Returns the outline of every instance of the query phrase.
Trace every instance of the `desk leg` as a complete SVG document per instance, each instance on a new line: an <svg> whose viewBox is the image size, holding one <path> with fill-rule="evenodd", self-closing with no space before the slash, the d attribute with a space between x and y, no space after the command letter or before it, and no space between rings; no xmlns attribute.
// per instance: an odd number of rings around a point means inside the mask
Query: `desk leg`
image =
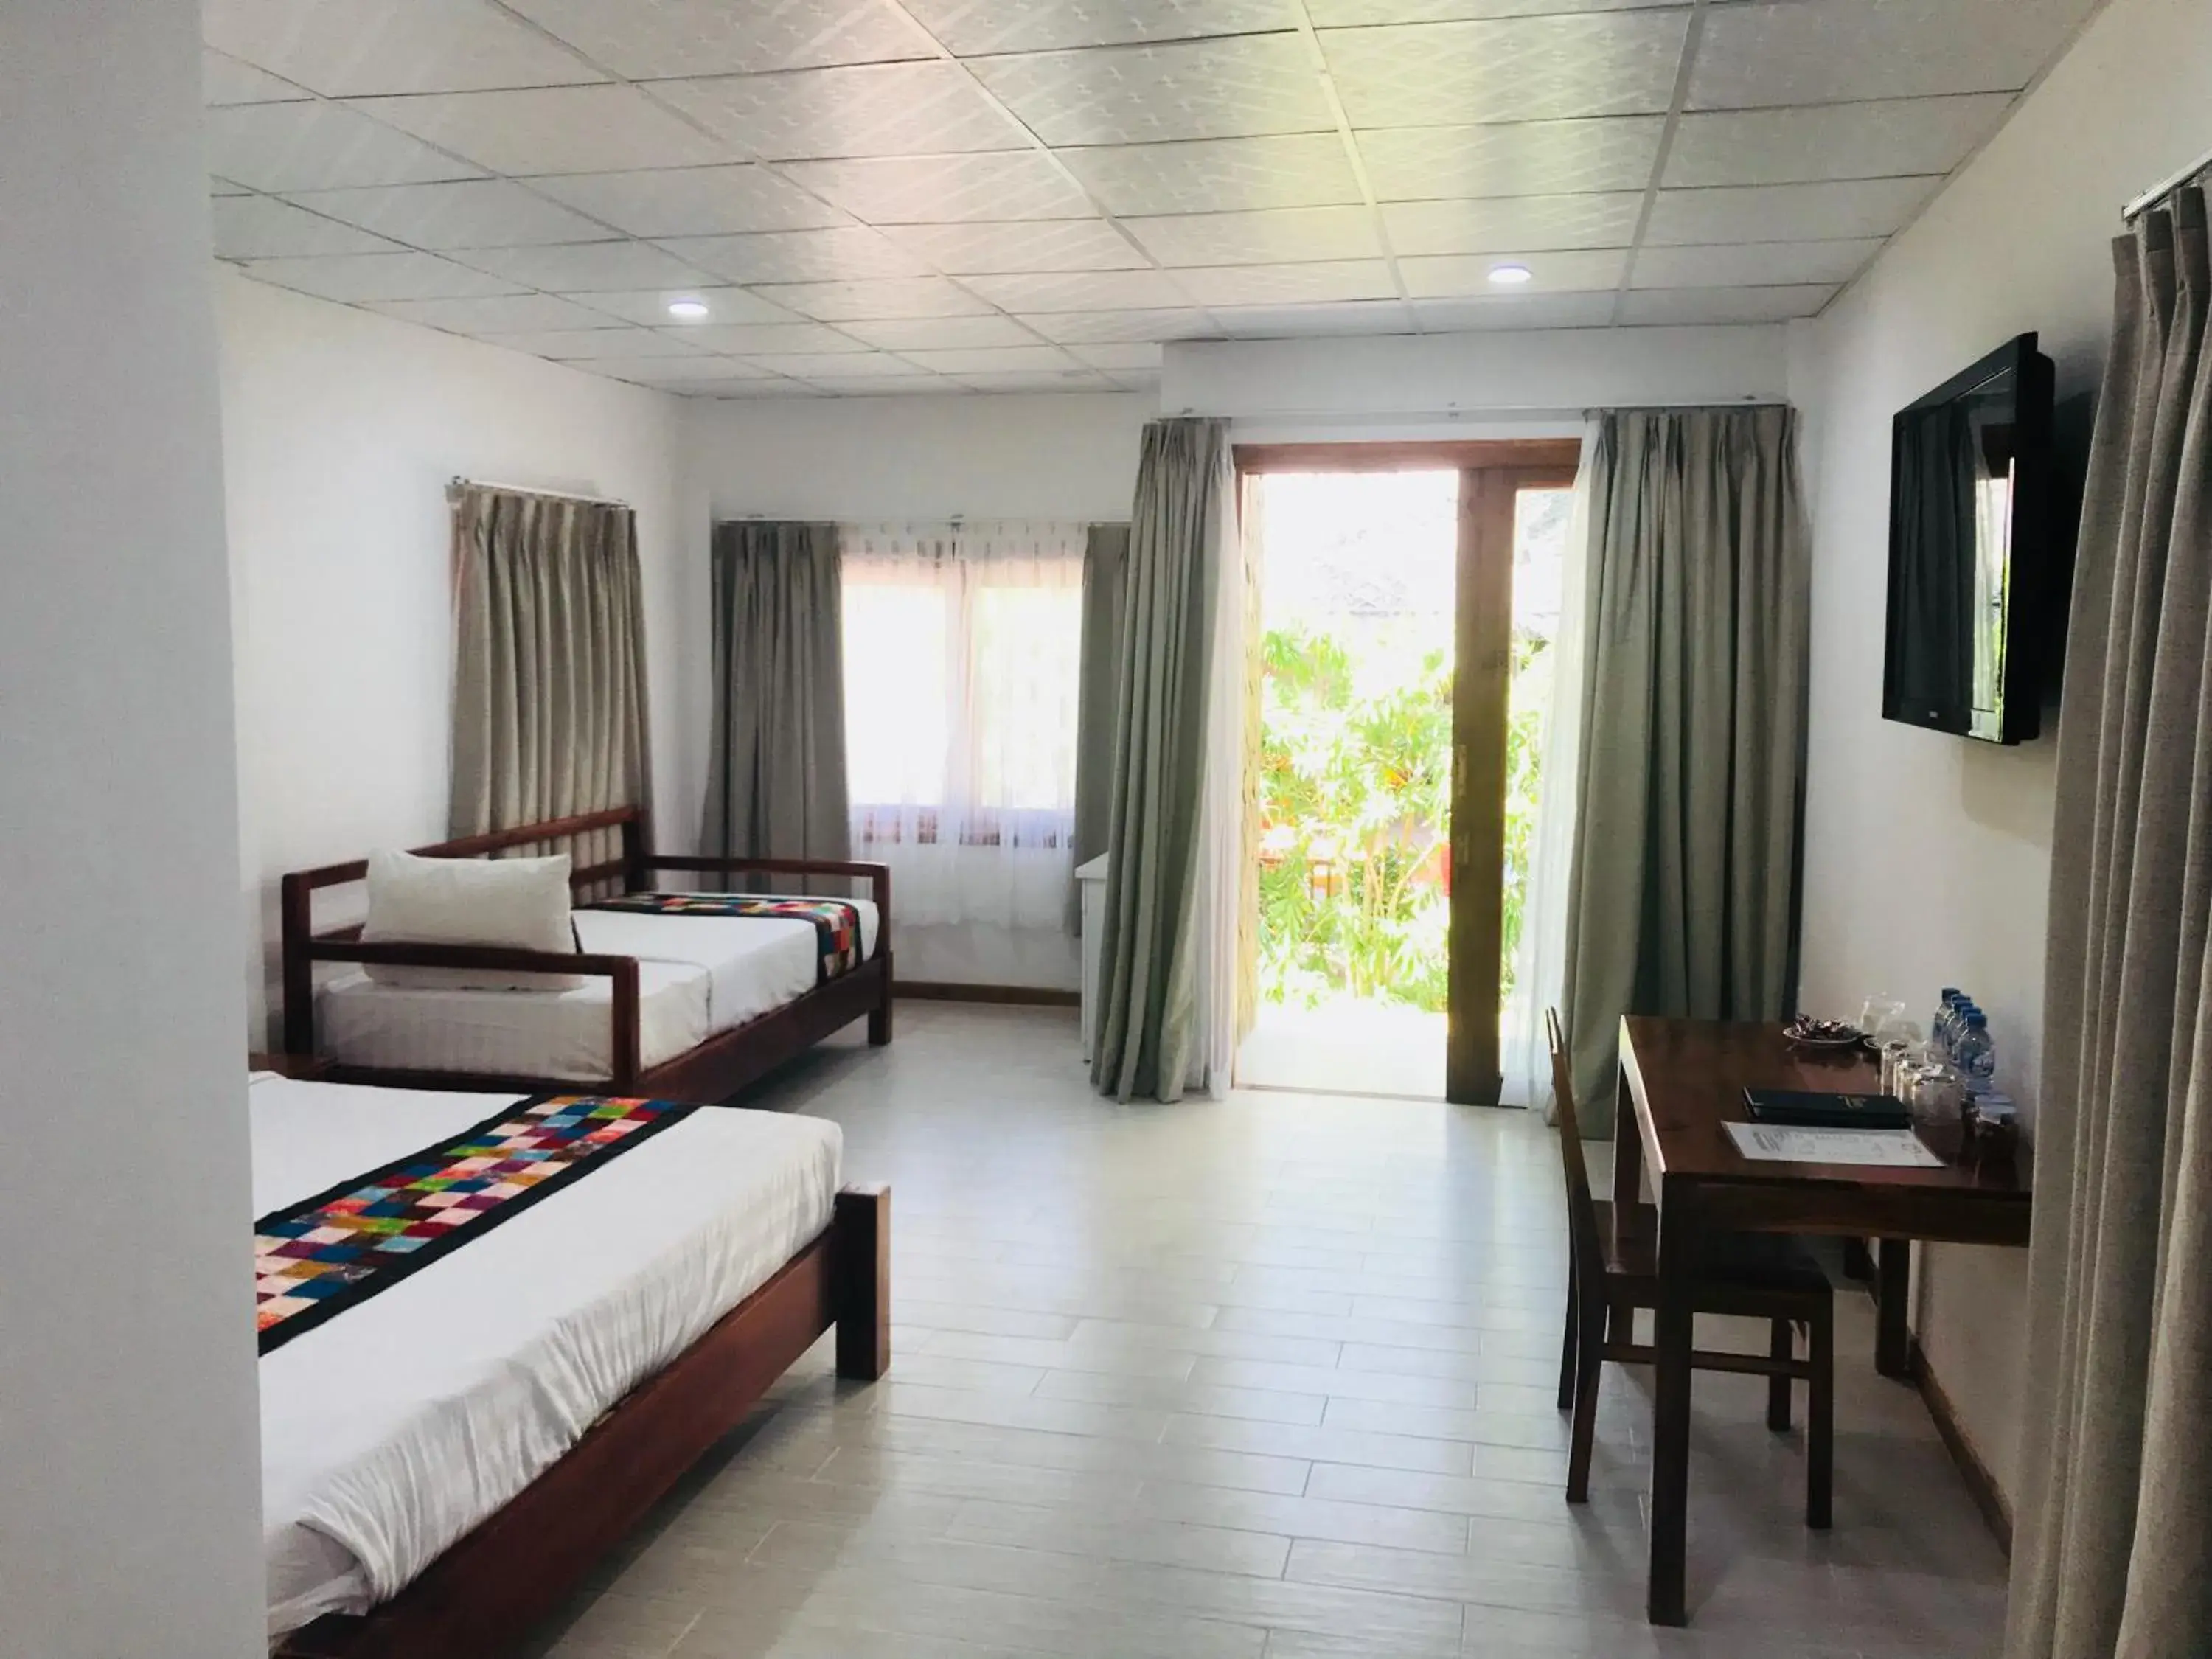
<svg viewBox="0 0 2212 1659"><path fill-rule="evenodd" d="M1641 1201L1643 1152L1633 1094L1624 1067L1620 1070L1617 1088L1613 1180L1613 1202L1616 1216L1627 1216Z"/></svg>
<svg viewBox="0 0 2212 1659"><path fill-rule="evenodd" d="M1879 1242L1875 1369L1881 1376L1901 1380L1910 1376L1910 1338L1909 1318L1911 1242L1904 1239L1883 1238Z"/></svg>
<svg viewBox="0 0 2212 1659"><path fill-rule="evenodd" d="M1659 1293L1656 1334L1656 1404L1650 1500L1650 1543L1647 1614L1652 1625L1686 1625L1686 1513L1693 1324L1691 1273L1697 1250L1697 1218L1687 1194L1678 1191L1662 1195L1660 1212Z"/></svg>

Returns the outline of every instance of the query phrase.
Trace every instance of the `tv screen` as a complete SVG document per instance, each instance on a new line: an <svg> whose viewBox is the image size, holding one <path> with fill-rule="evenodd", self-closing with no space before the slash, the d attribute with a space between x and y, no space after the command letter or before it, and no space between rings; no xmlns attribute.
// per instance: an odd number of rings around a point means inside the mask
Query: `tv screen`
<svg viewBox="0 0 2212 1659"><path fill-rule="evenodd" d="M2052 369L2031 334L2022 335L1899 412L1893 422L1884 715L1889 719L1990 742L2013 744L2036 735L2039 723L2042 622L2050 573L2047 540Z"/></svg>

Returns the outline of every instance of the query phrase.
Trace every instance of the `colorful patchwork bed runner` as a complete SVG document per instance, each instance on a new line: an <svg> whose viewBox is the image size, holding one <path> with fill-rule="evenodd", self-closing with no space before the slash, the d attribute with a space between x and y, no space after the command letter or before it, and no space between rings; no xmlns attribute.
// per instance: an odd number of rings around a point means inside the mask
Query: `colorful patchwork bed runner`
<svg viewBox="0 0 2212 1659"><path fill-rule="evenodd" d="M632 893L585 907L594 909L658 915L783 918L811 921L817 931L817 985L854 969L861 961L861 933L857 907L848 902L820 898L728 893Z"/></svg>
<svg viewBox="0 0 2212 1659"><path fill-rule="evenodd" d="M691 1114L696 1106L660 1101L557 1094L518 1102L464 1133L259 1218L254 1224L259 1352L264 1355L395 1284Z"/></svg>

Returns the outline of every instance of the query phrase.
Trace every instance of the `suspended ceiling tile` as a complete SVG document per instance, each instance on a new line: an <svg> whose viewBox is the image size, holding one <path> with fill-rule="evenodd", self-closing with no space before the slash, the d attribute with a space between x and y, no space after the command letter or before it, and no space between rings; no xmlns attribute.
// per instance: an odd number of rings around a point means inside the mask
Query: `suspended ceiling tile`
<svg viewBox="0 0 2212 1659"><path fill-rule="evenodd" d="M653 83L654 94L752 155L770 160L828 159L1017 149L1026 143L1025 136L981 94L957 66L940 60L793 71L774 75L665 81Z"/></svg>
<svg viewBox="0 0 2212 1659"><path fill-rule="evenodd" d="M1001 372L964 374L958 377L959 383L972 391L997 393L1104 392L1116 389L1112 382L1097 372L1078 367L1058 372Z"/></svg>
<svg viewBox="0 0 2212 1659"><path fill-rule="evenodd" d="M724 355L671 357L656 356L593 360L586 366L592 372L653 386L675 386L688 382L735 380L760 377L769 372L744 361Z"/></svg>
<svg viewBox="0 0 2212 1659"><path fill-rule="evenodd" d="M488 0L204 0L203 34L208 45L327 96L349 96L559 85L605 81L605 74Z"/></svg>
<svg viewBox="0 0 2212 1659"><path fill-rule="evenodd" d="M1942 181L1932 177L1661 191L1645 235L1646 245L1739 243L1881 237L1897 230Z"/></svg>
<svg viewBox="0 0 2212 1659"><path fill-rule="evenodd" d="M311 96L307 89L216 51L204 48L202 54L203 103L210 107L241 104L302 100Z"/></svg>
<svg viewBox="0 0 2212 1659"><path fill-rule="evenodd" d="M1818 283L1832 286L1850 279L1869 263L1883 245L1882 238L1722 246L1652 246L1639 251L1631 277L1632 287L1640 289L1773 286Z"/></svg>
<svg viewBox="0 0 2212 1659"><path fill-rule="evenodd" d="M930 276L763 287L761 296L789 310L824 321L976 314L990 309L983 301L944 277Z"/></svg>
<svg viewBox="0 0 2212 1659"><path fill-rule="evenodd" d="M969 222L894 227L887 234L915 257L951 275L1128 269L1146 266L1147 259L1108 222L1096 217L1061 221L1028 220L1003 222Z"/></svg>
<svg viewBox="0 0 2212 1659"><path fill-rule="evenodd" d="M748 356L757 354L803 354L858 353L869 349L869 343L825 325L812 323L724 325L702 324L672 326L662 331L704 352Z"/></svg>
<svg viewBox="0 0 2212 1659"><path fill-rule="evenodd" d="M568 294L711 284L709 275L659 248L634 240L472 250L460 255L465 262L528 287Z"/></svg>
<svg viewBox="0 0 2212 1659"><path fill-rule="evenodd" d="M264 258L247 263L242 267L254 277L328 299L348 302L387 300L471 297L514 292L521 285L423 252L401 252L319 257Z"/></svg>
<svg viewBox="0 0 2212 1659"><path fill-rule="evenodd" d="M786 379L774 377L754 380L689 383L678 388L669 388L677 395L693 399L752 400L778 398L811 398L823 395L810 385Z"/></svg>
<svg viewBox="0 0 2212 1659"><path fill-rule="evenodd" d="M586 327L553 331L477 333L477 337L490 343L556 361L696 356L714 349L704 342L693 343L637 325L618 325L610 327Z"/></svg>
<svg viewBox="0 0 2212 1659"><path fill-rule="evenodd" d="M752 354L748 360L754 365L775 373L805 379L824 374L847 380L896 378L922 374L921 368L900 358L885 354L862 351L856 353Z"/></svg>
<svg viewBox="0 0 2212 1659"><path fill-rule="evenodd" d="M1712 288L1638 290L1626 295L1620 319L1624 324L1692 325L1775 322L1813 316L1820 311L1837 291L1833 284L1722 289Z"/></svg>
<svg viewBox="0 0 2212 1659"><path fill-rule="evenodd" d="M1127 228L1161 264L1170 266L1230 265L1378 258L1384 252L1373 212L1364 207L1334 206L1137 218L1126 221Z"/></svg>
<svg viewBox="0 0 2212 1659"><path fill-rule="evenodd" d="M1948 173L2001 124L2012 102L2012 94L1998 93L1769 110L1690 112L1680 120L1669 155L1664 183L1673 186L1744 185Z"/></svg>
<svg viewBox="0 0 2212 1659"><path fill-rule="evenodd" d="M1522 330L1607 326L1611 322L1617 296L1610 289L1595 291L1475 295L1455 299L1416 300L1412 307L1425 331L1438 332L1504 329Z"/></svg>
<svg viewBox="0 0 2212 1659"><path fill-rule="evenodd" d="M1547 120L1483 125L1378 129L1359 132L1356 139L1377 197L1382 201L1642 191L1650 181L1666 124L1663 116L1627 116L1587 119Z"/></svg>
<svg viewBox="0 0 2212 1659"><path fill-rule="evenodd" d="M1409 333L1416 331L1412 312L1405 302L1395 299L1332 303L1224 307L1215 312L1223 333L1231 338L1278 338Z"/></svg>
<svg viewBox="0 0 2212 1659"><path fill-rule="evenodd" d="M1014 313L1091 312L1161 308L1188 308L1191 303L1188 294L1164 273L1152 269L1124 271L980 276L968 280L968 286L999 307Z"/></svg>
<svg viewBox="0 0 2212 1659"><path fill-rule="evenodd" d="M917 373L910 376L852 377L818 375L809 378L805 384L825 396L957 395L963 389L957 383L933 374Z"/></svg>
<svg viewBox="0 0 2212 1659"><path fill-rule="evenodd" d="M1628 246L1632 240L1644 200L1640 191L1600 194L1522 197L1389 204L1381 210L1394 251L1401 255Z"/></svg>
<svg viewBox="0 0 2212 1659"><path fill-rule="evenodd" d="M884 224L1081 217L1094 211L1087 197L1050 156L1032 149L986 153L824 161L793 165L783 170L793 184L872 223Z"/></svg>
<svg viewBox="0 0 2212 1659"><path fill-rule="evenodd" d="M1364 198L1340 137L1333 131L1267 137L1066 149L1060 157L1110 213L1132 216L1244 210L1287 207L1359 204Z"/></svg>
<svg viewBox="0 0 2212 1659"><path fill-rule="evenodd" d="M728 236L665 239L659 246L683 259L726 279L740 283L823 282L930 275L930 267L878 231L866 227L842 227Z"/></svg>
<svg viewBox="0 0 2212 1659"><path fill-rule="evenodd" d="M1782 0L1771 3L1714 7L1708 15L1690 90L1690 108L1757 107L2020 89L2055 56L2098 0Z"/></svg>
<svg viewBox="0 0 2212 1659"><path fill-rule="evenodd" d="M581 296L580 302L623 319L650 326L672 325L667 306L677 300L698 301L709 306L709 316L698 320L700 325L798 322L803 319L793 313L741 288L727 286L702 286L685 289L649 289L611 292L592 292Z"/></svg>
<svg viewBox="0 0 2212 1659"><path fill-rule="evenodd" d="M1044 337L1065 343L1106 343L1206 338L1217 333L1203 313L1186 306L1166 307L1023 314L1018 320Z"/></svg>
<svg viewBox="0 0 2212 1659"><path fill-rule="evenodd" d="M1203 307L1269 306L1328 301L1396 298L1397 290L1388 264L1380 258L1310 263L1197 268L1176 272L1192 298Z"/></svg>
<svg viewBox="0 0 2212 1659"><path fill-rule="evenodd" d="M1669 106L1686 33L1686 11L1643 10L1333 31L1322 42L1352 124L1357 130L1664 112Z"/></svg>
<svg viewBox="0 0 2212 1659"><path fill-rule="evenodd" d="M317 101L232 106L206 112L210 171L258 190L279 192L482 177L482 169L433 149L418 140L344 106Z"/></svg>
<svg viewBox="0 0 2212 1659"><path fill-rule="evenodd" d="M1401 258L1397 263L1411 295L1417 298L1443 299L1493 295L1499 290L1489 280L1489 271L1504 263L1522 264L1532 272L1532 280L1520 289L1520 295L1618 288L1626 253L1617 249L1533 252L1504 252L1496 254Z"/></svg>
<svg viewBox="0 0 2212 1659"><path fill-rule="evenodd" d="M931 44L896 9L875 0L749 0L740 6L726 0L507 0L507 3L620 76L635 79L755 72L923 58L932 54Z"/></svg>
<svg viewBox="0 0 2212 1659"><path fill-rule="evenodd" d="M1102 145L1330 131L1334 122L1305 43L1295 34L1270 34L1154 46L1110 47L975 60L970 67L1044 143L1056 146Z"/></svg>
<svg viewBox="0 0 2212 1659"><path fill-rule="evenodd" d="M484 179L295 193L289 198L299 205L426 250L443 250L512 246L532 243L575 242L612 238L616 233L507 179Z"/></svg>
<svg viewBox="0 0 2212 1659"><path fill-rule="evenodd" d="M271 257L404 252L397 243L289 204L267 197L233 196L211 201L214 252L221 258L240 260Z"/></svg>
<svg viewBox="0 0 2212 1659"><path fill-rule="evenodd" d="M946 47L958 55L1018 52L1277 31L1291 27L1291 15L1282 0L1089 0L1073 5L1060 0L906 0L907 9Z"/></svg>
<svg viewBox="0 0 2212 1659"><path fill-rule="evenodd" d="M1308 0L1308 9L1316 27L1326 28L1371 24L1408 23L1568 13L1687 7L1691 0Z"/></svg>
<svg viewBox="0 0 2212 1659"><path fill-rule="evenodd" d="M666 238L831 227L847 223L847 216L758 165L733 165L535 177L531 187L580 211L640 238Z"/></svg>
<svg viewBox="0 0 2212 1659"><path fill-rule="evenodd" d="M1133 342L1073 345L1069 353L1083 362L1101 370L1115 371L1158 370L1162 365L1164 352L1158 343Z"/></svg>
<svg viewBox="0 0 2212 1659"><path fill-rule="evenodd" d="M525 294L483 298L436 299L370 303L368 308L398 319L456 332L482 336L540 331L571 331L619 327L617 319L571 301L542 294Z"/></svg>
<svg viewBox="0 0 2212 1659"><path fill-rule="evenodd" d="M992 314L963 317L852 321L842 325L843 331L877 348L893 351L1012 346L1037 343L1038 336L1008 317Z"/></svg>
<svg viewBox="0 0 2212 1659"><path fill-rule="evenodd" d="M978 374L1028 372L1063 373L1078 366L1067 353L1052 345L1033 344L1024 346L918 350L904 354L908 360L934 372L963 376Z"/></svg>
<svg viewBox="0 0 2212 1659"><path fill-rule="evenodd" d="M364 106L380 118L496 173L518 175L633 170L706 164L734 160L727 149L632 87L609 85L385 98Z"/></svg>

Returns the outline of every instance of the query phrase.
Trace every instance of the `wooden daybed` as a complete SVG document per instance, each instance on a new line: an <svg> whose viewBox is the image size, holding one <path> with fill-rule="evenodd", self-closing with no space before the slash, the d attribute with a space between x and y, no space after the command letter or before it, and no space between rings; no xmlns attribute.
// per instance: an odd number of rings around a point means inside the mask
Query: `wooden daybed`
<svg viewBox="0 0 2212 1659"><path fill-rule="evenodd" d="M750 872L866 879L878 915L876 948L859 966L650 1068L641 1064L639 963L635 957L548 953L501 948L362 941L359 924L316 931L313 909L317 891L365 880L366 859L287 874L281 885L284 1048L301 1058L318 1055L316 963L389 964L495 972L545 972L606 978L612 982L610 1075L589 1082L612 1093L720 1102L856 1018L866 1018L868 1042L879 1047L892 1039L890 870L881 863L660 854L651 852L648 818L641 808L618 808L413 848L421 856L476 858L594 832L619 830L621 857L573 871L571 890L580 894L651 891L654 872L719 878ZM532 1091L577 1087L581 1079L519 1073L330 1063L317 1073L329 1080L418 1088Z"/></svg>

